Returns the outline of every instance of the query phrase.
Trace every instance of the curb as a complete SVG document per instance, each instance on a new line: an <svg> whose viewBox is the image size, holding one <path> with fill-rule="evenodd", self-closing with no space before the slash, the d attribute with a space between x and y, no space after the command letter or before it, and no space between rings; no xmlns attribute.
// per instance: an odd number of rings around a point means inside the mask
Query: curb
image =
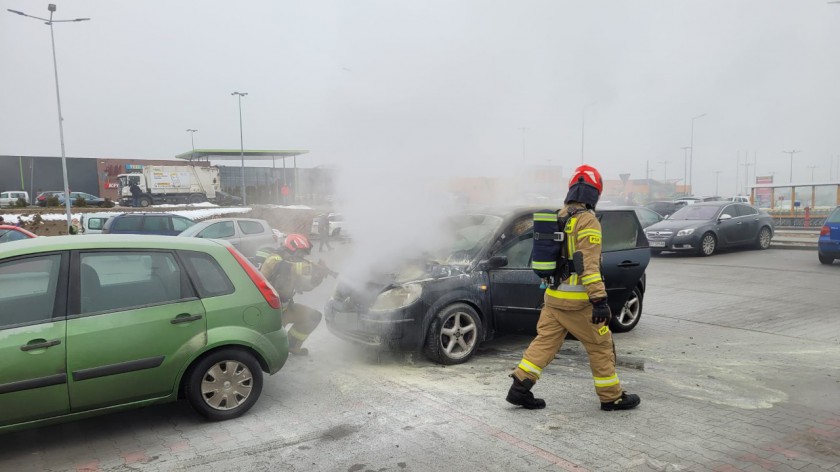
<svg viewBox="0 0 840 472"><path fill-rule="evenodd" d="M769 249L799 250L804 250L817 252L819 246L815 243L813 244L807 243L775 243L771 242Z"/></svg>

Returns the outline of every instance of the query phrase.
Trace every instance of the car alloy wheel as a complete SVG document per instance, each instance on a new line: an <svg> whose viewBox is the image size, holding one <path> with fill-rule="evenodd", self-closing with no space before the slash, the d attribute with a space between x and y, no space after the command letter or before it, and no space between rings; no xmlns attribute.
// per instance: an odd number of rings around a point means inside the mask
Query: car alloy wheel
<svg viewBox="0 0 840 472"><path fill-rule="evenodd" d="M771 240L771 232L769 228L763 227L760 231L757 240L757 247L762 250L769 248Z"/></svg>
<svg viewBox="0 0 840 472"><path fill-rule="evenodd" d="M223 420L238 417L252 407L260 395L263 381L261 367L252 354L240 349L226 348L212 352L193 364L186 379L187 397L194 408L202 415L212 420Z"/></svg>
<svg viewBox="0 0 840 472"><path fill-rule="evenodd" d="M610 329L614 332L626 332L632 330L639 322L642 312L643 305L641 290L637 286L622 307L619 313L613 316L610 322Z"/></svg>
<svg viewBox="0 0 840 472"><path fill-rule="evenodd" d="M716 245L716 239L712 233L707 233L703 235L700 244L699 251L699 255L704 256L710 256L715 253Z"/></svg>
<svg viewBox="0 0 840 472"><path fill-rule="evenodd" d="M467 304L458 303L449 306L437 313L430 326L426 341L425 352L430 359L436 362L447 365L457 364L465 362L474 354L481 338L481 321L475 310Z"/></svg>

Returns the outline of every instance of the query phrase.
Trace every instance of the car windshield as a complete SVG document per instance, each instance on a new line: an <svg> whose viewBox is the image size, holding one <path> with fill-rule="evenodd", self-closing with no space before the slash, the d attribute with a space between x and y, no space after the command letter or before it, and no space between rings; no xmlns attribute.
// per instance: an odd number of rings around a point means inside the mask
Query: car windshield
<svg viewBox="0 0 840 472"><path fill-rule="evenodd" d="M498 216L482 214L467 214L451 218L447 223L445 231L446 237L444 243L439 245L429 253L431 260L442 264L463 265L469 264L485 246L495 234L503 220Z"/></svg>
<svg viewBox="0 0 840 472"><path fill-rule="evenodd" d="M677 211L670 216L668 220L712 220L719 210L718 206L689 205L682 208Z"/></svg>

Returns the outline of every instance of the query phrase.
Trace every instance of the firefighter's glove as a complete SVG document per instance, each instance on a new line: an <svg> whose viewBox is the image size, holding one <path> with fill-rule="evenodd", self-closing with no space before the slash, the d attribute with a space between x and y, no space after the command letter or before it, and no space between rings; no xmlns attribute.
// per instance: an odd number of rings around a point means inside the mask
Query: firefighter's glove
<svg viewBox="0 0 840 472"><path fill-rule="evenodd" d="M590 300L593 306L592 313L592 324L599 324L608 323L611 317L610 309L606 297L598 300Z"/></svg>

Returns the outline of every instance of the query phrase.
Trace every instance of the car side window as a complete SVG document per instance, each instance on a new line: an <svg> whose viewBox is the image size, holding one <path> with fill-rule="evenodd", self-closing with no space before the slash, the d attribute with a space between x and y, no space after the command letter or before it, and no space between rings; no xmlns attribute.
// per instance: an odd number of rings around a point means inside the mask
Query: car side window
<svg viewBox="0 0 840 472"><path fill-rule="evenodd" d="M754 208L750 206L746 205L738 205L739 212L741 216L753 216L758 214L757 210Z"/></svg>
<svg viewBox="0 0 840 472"><path fill-rule="evenodd" d="M600 217L602 228L602 251L606 252L624 250L636 248L640 233L638 221L634 212L630 211L610 211L601 213Z"/></svg>
<svg viewBox="0 0 840 472"><path fill-rule="evenodd" d="M61 255L56 254L51 255L31 257L0 263L0 328L23 324L29 324L47 321L53 317L61 263Z"/></svg>
<svg viewBox="0 0 840 472"><path fill-rule="evenodd" d="M165 216L151 216L147 215L143 221L143 230L146 232L166 232L170 231L170 225L169 218Z"/></svg>
<svg viewBox="0 0 840 472"><path fill-rule="evenodd" d="M732 204L734 205L729 205L725 207L722 211L720 216L727 214L734 218L741 216L737 208L737 205Z"/></svg>
<svg viewBox="0 0 840 472"><path fill-rule="evenodd" d="M661 217L654 212L646 209L637 209L637 215L641 223L643 228L650 226L660 221Z"/></svg>
<svg viewBox="0 0 840 472"><path fill-rule="evenodd" d="M498 253L498 255L508 256L508 263L504 268L513 269L530 268L530 259L533 243L533 238L531 234L523 239L522 239L502 248Z"/></svg>
<svg viewBox="0 0 840 472"><path fill-rule="evenodd" d="M173 254L168 252L123 251L118 252L93 252L80 254L79 285L79 314L118 311L175 301L193 296L183 282L181 270Z"/></svg>
<svg viewBox="0 0 840 472"><path fill-rule="evenodd" d="M130 216L126 217L122 217L115 220L112 225L111 231L139 231L141 226L142 221L142 217L136 216Z"/></svg>
<svg viewBox="0 0 840 472"><path fill-rule="evenodd" d="M185 263L188 272L201 298L206 298L230 294L235 291L234 287L232 283L218 263L212 256L204 253L189 251L183 251L180 253Z"/></svg>
<svg viewBox="0 0 840 472"><path fill-rule="evenodd" d="M104 224L107 220L107 218L91 218L89 219L88 220L88 228L92 230L100 230L103 228Z"/></svg>
<svg viewBox="0 0 840 472"><path fill-rule="evenodd" d="M29 238L25 234L19 231L13 230L9 230L4 233L0 235L0 242L8 242L20 240Z"/></svg>
<svg viewBox="0 0 840 472"><path fill-rule="evenodd" d="M239 227L243 234L257 234L267 232L263 226L260 222L243 220L245 221L238 221Z"/></svg>
<svg viewBox="0 0 840 472"><path fill-rule="evenodd" d="M182 217L172 217L172 226L174 231L180 232L185 230L195 224L192 220Z"/></svg>
<svg viewBox="0 0 840 472"><path fill-rule="evenodd" d="M202 238L217 239L232 237L235 235L235 229L232 221L225 221L223 222L215 223L209 226L198 234L198 237Z"/></svg>

